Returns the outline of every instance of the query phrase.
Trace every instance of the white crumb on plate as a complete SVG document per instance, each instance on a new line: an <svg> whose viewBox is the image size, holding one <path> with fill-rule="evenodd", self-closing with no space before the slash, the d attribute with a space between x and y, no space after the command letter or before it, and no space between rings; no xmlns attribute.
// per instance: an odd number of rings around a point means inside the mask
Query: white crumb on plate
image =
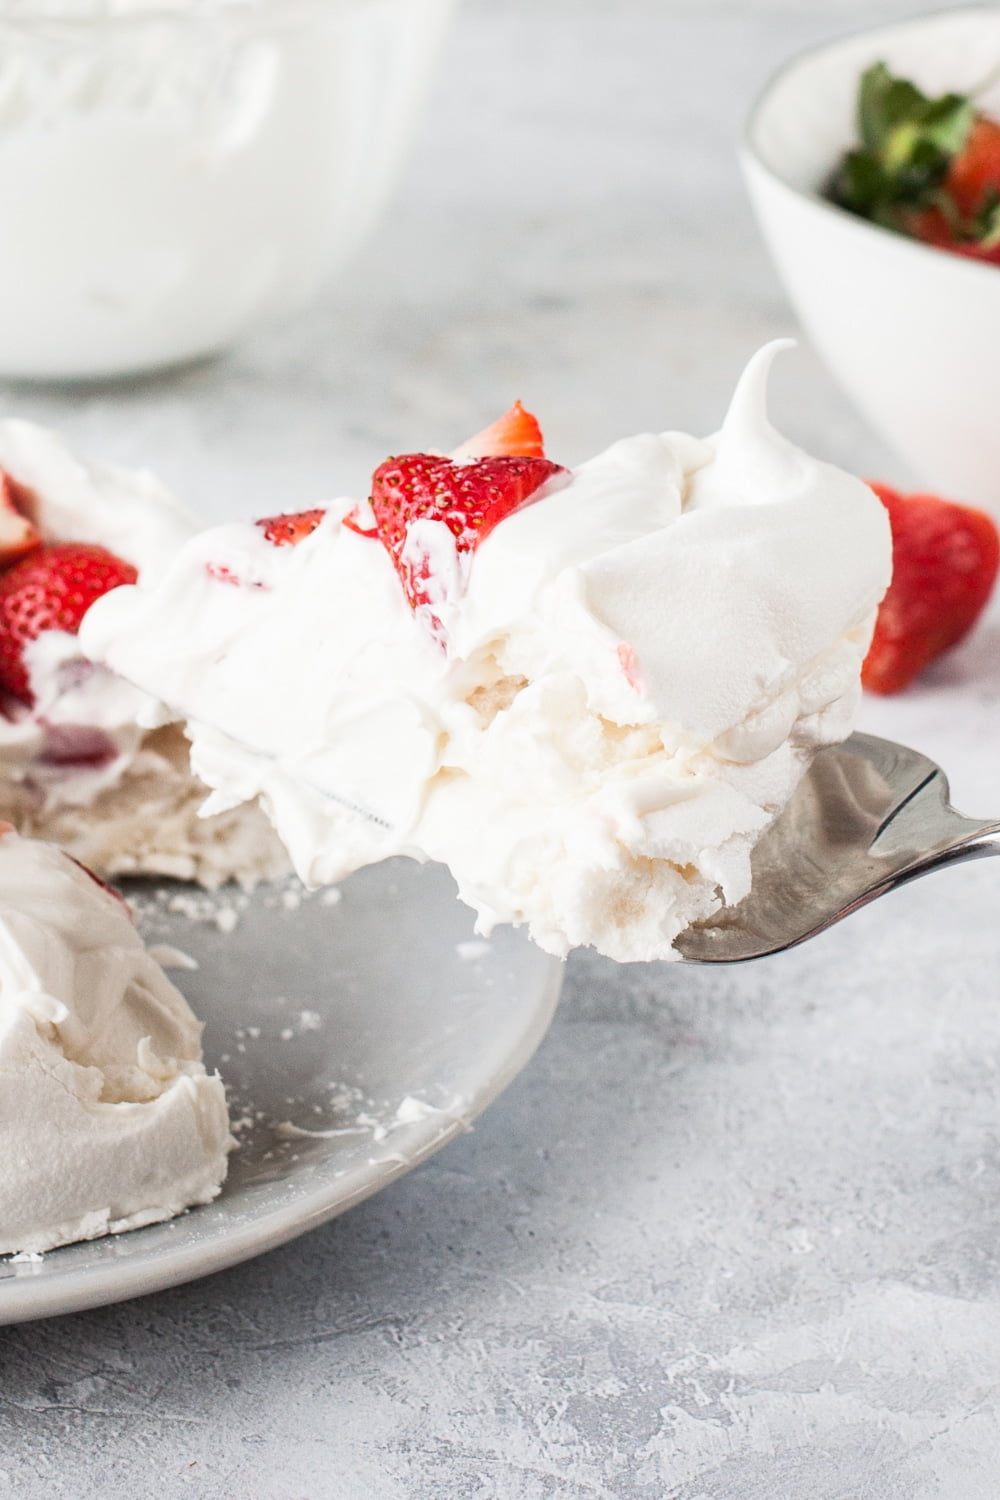
<svg viewBox="0 0 1000 1500"><path fill-rule="evenodd" d="M194 896L186 893L172 895L168 902L168 910L195 920L203 915L203 903L198 901Z"/></svg>
<svg viewBox="0 0 1000 1500"><path fill-rule="evenodd" d="M282 1139L310 1138L327 1139L370 1131L373 1143L381 1143L395 1130L407 1124L413 1124L434 1115L450 1115L453 1109L441 1109L415 1097L407 1096L401 1101L394 1114L388 1120L366 1112L359 1112L352 1124L326 1129L317 1129L298 1125L291 1121L281 1121L275 1127L275 1134Z"/></svg>
<svg viewBox="0 0 1000 1500"><path fill-rule="evenodd" d="M338 904L342 901L342 892L338 887L334 886L323 890L320 896L320 903L325 906L334 906Z"/></svg>
<svg viewBox="0 0 1000 1500"><path fill-rule="evenodd" d="M415 1123L427 1118L432 1115L446 1112L424 1100L408 1095L403 1098L396 1110L393 1122L400 1125Z"/></svg>
<svg viewBox="0 0 1000 1500"><path fill-rule="evenodd" d="M215 926L218 931L227 935L233 932L240 921L241 913L247 908L249 899L244 892L220 899L218 895L206 892L180 892L171 894L166 901L166 910L191 920Z"/></svg>
<svg viewBox="0 0 1000 1500"><path fill-rule="evenodd" d="M318 1139L332 1139L338 1137L362 1133L370 1127L359 1119L357 1123L350 1125L318 1130L299 1126L290 1121L279 1121L274 1128L274 1134L281 1139L297 1139L301 1138Z"/></svg>
<svg viewBox="0 0 1000 1500"><path fill-rule="evenodd" d="M390 1133L404 1126L418 1123L435 1115L453 1118L459 1116L464 1101L458 1095L446 1106L437 1106L409 1094L403 1098L390 1118L382 1119L367 1113L360 1113L357 1117L358 1123L371 1129L373 1142L379 1143L387 1138Z"/></svg>
<svg viewBox="0 0 1000 1500"><path fill-rule="evenodd" d="M461 960L474 961L488 956L492 951L492 944L484 939L471 939L458 942L455 948L456 953Z"/></svg>
<svg viewBox="0 0 1000 1500"><path fill-rule="evenodd" d="M313 1010L303 1009L299 1015L299 1024L300 1030L304 1032L315 1031L322 1029L323 1019L320 1013Z"/></svg>

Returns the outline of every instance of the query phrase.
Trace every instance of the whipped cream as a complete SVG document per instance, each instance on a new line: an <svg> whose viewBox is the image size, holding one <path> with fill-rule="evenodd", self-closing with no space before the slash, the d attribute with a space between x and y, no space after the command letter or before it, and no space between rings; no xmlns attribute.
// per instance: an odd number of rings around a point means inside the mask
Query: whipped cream
<svg viewBox="0 0 1000 1500"><path fill-rule="evenodd" d="M0 815L23 831L55 840L104 874L146 873L172 875L215 886L234 876L248 884L286 872L288 862L265 820L253 809L206 824L195 816L205 793L191 774L186 743L178 730L149 733L157 709L150 696L85 657L75 634L48 629L26 648L26 659L34 702L31 708L7 696L0 707ZM180 545L195 533L195 522L152 474L84 460L72 454L55 434L23 420L0 421L0 470L17 483L17 499L46 542L95 542L136 567L142 582L156 581Z"/></svg>
<svg viewBox="0 0 1000 1500"><path fill-rule="evenodd" d="M223 1083L201 1063L200 1026L184 1000L143 947L124 902L52 845L26 840L7 830L0 842L0 1253L32 1252L160 1221L219 1194L231 1143Z"/></svg>
<svg viewBox="0 0 1000 1500"><path fill-rule="evenodd" d="M83 622L83 648L187 717L194 768L215 791L209 810L260 796L304 881L332 884L357 867L396 853L446 862L486 934L496 922L527 923L537 943L557 955L587 943L620 960L670 957L677 932L748 892L751 846L784 805L815 750L848 734L859 697L859 672L890 569L890 535L884 509L863 482L800 451L771 428L764 406L771 345L750 361L720 434L704 441L672 432L628 437L551 484L482 540L462 580L446 582L433 606L448 643L447 653L407 602L385 548L340 523L349 502L333 503L319 527L295 547L275 547L252 525L221 526L186 543L158 586L121 588L97 602ZM421 521L420 548L444 564L455 553L441 522Z"/></svg>

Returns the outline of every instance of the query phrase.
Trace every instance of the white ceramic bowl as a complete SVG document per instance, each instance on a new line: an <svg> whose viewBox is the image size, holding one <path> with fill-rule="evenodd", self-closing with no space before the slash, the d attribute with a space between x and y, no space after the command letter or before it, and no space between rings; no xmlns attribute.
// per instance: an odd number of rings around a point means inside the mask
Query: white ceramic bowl
<svg viewBox="0 0 1000 1500"><path fill-rule="evenodd" d="M742 154L745 176L764 234L797 312L821 356L877 432L909 463L919 484L1000 512L1000 268L925 246L861 220L824 200L821 189L841 152L855 141L854 105L860 72L878 59L930 92L978 90L992 80L979 99L986 110L1000 115L1000 6L950 11L866 32L813 50L793 60L770 82L751 115Z"/></svg>
<svg viewBox="0 0 1000 1500"><path fill-rule="evenodd" d="M218 351L255 326L304 302L357 250L377 219L399 164L453 0L27 0L4 6L0 24L0 198L5 206L0 248L0 374L35 378L104 376L168 365Z"/></svg>

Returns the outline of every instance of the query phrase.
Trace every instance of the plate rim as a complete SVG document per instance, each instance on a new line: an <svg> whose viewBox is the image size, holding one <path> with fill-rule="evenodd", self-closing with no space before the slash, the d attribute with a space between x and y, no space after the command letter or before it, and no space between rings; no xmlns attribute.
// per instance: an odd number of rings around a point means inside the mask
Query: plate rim
<svg viewBox="0 0 1000 1500"><path fill-rule="evenodd" d="M285 1205L273 1206L205 1242L185 1245L158 1254L155 1261L111 1262L52 1272L36 1280L29 1270L0 1284L0 1327L100 1308L178 1286L227 1269L271 1251L345 1213L423 1163L458 1136L465 1133L528 1064L550 1028L561 990L565 964L562 960L540 952L545 974L535 1003L501 1066L464 1100L461 1111L437 1111L396 1131L388 1142L375 1143L367 1162L343 1170L337 1180L328 1180Z"/></svg>

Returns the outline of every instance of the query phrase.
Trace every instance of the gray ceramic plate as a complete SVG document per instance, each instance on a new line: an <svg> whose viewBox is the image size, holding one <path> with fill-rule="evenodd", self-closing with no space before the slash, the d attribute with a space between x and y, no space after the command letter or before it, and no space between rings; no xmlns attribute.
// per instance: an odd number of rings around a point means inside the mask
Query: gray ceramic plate
<svg viewBox="0 0 1000 1500"><path fill-rule="evenodd" d="M328 893L304 897L297 886L214 898L181 886L128 892L139 907L147 942L172 946L198 960L198 970L169 972L205 1023L205 1060L226 1078L239 1142L221 1198L170 1223L54 1251L35 1261L0 1260L0 1324L65 1313L145 1294L224 1268L281 1244L339 1214L407 1172L463 1130L504 1089L531 1056L547 1029L558 996L562 967L512 930L500 929L488 943L473 938L471 913L457 902L449 876L438 867L395 861L363 871L346 882L335 905Z"/></svg>

